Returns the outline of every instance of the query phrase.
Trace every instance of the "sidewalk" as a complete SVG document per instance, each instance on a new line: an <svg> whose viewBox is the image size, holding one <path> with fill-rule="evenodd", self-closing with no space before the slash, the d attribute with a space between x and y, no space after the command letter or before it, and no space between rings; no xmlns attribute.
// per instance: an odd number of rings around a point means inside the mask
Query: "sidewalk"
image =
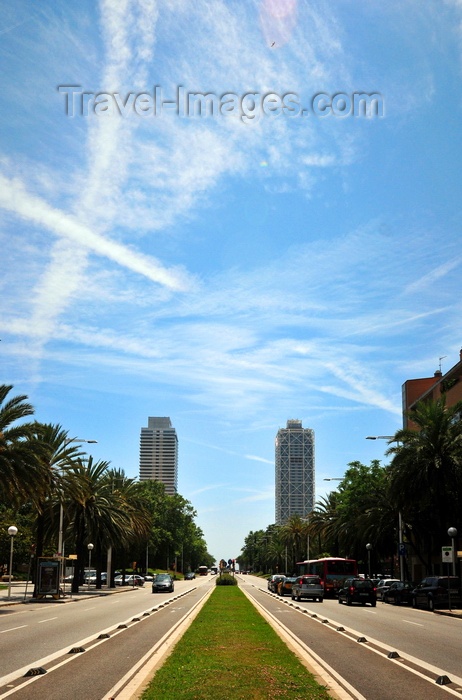
<svg viewBox="0 0 462 700"><path fill-rule="evenodd" d="M128 586L108 589L104 586L103 588L98 590L93 587L81 586L78 593L71 593L71 589L70 585L66 586L64 597L58 599L48 596L44 598L38 599L33 598L34 585L30 581L26 587L26 582L15 582L13 581L11 585L11 595L8 599L8 589L0 589L0 607L22 604L23 603L44 603L59 604L78 601L80 599L88 598L88 596L105 596L123 592L128 590L132 590L133 586Z"/></svg>

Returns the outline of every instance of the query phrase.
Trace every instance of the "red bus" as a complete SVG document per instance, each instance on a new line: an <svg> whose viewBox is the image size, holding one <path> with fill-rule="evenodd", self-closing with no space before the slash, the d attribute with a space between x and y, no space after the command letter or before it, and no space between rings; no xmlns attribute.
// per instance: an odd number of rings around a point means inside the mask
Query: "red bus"
<svg viewBox="0 0 462 700"><path fill-rule="evenodd" d="M325 595L329 595L334 596L342 585L344 580L349 577L357 577L357 560L334 557L327 557L314 560L305 560L296 564L297 570L297 575L310 574L314 574L320 577L324 587Z"/></svg>

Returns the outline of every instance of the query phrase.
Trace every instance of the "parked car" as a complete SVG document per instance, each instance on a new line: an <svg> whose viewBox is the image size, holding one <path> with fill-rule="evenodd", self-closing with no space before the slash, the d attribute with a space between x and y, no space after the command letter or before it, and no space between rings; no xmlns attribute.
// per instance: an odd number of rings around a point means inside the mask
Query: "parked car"
<svg viewBox="0 0 462 700"><path fill-rule="evenodd" d="M338 601L341 605L344 601L347 605L351 605L353 602L363 604L369 603L372 607L376 607L376 591L371 579L349 578L344 580L343 587L338 590Z"/></svg>
<svg viewBox="0 0 462 700"><path fill-rule="evenodd" d="M122 575L117 575L114 580L115 585L135 586L144 586L144 582L145 582L143 577L139 575L125 575L125 579Z"/></svg>
<svg viewBox="0 0 462 700"><path fill-rule="evenodd" d="M391 584L387 590L383 592L382 600L386 603L392 603L396 605L403 603L409 604L412 600L412 594L414 587L413 583L398 581Z"/></svg>
<svg viewBox="0 0 462 700"><path fill-rule="evenodd" d="M377 599L383 600L383 595L388 589L392 583L399 582L399 579L393 578L383 578L385 579L380 579L376 585L376 593Z"/></svg>
<svg viewBox="0 0 462 700"><path fill-rule="evenodd" d="M85 583L95 585L97 580L97 578L96 574L88 576L85 579ZM107 573L102 571L101 576L101 583L106 585L107 581Z"/></svg>
<svg viewBox="0 0 462 700"><path fill-rule="evenodd" d="M296 580L296 577L289 577L285 576L278 584L277 591L278 595L283 596L287 594L291 594L293 584Z"/></svg>
<svg viewBox="0 0 462 700"><path fill-rule="evenodd" d="M172 577L168 574L160 573L162 574L156 574L152 583L152 593L159 592L174 592L174 582Z"/></svg>
<svg viewBox="0 0 462 700"><path fill-rule="evenodd" d="M449 603L449 596L451 599L451 603L460 602L460 582L458 577L452 576L430 576L423 579L419 585L412 591L412 607L425 607L432 612L437 607L446 607Z"/></svg>
<svg viewBox="0 0 462 700"><path fill-rule="evenodd" d="M319 576L313 575L305 575L296 578L292 586L291 595L292 599L300 601L303 598L311 599L315 601L323 602L324 596L324 589Z"/></svg>
<svg viewBox="0 0 462 700"><path fill-rule="evenodd" d="M272 575L268 581L268 590L269 590L275 593L277 592L277 587L280 581L283 580L284 576L282 575Z"/></svg>
<svg viewBox="0 0 462 700"><path fill-rule="evenodd" d="M195 573L193 572L187 572L184 576L184 580L194 580L195 578Z"/></svg>

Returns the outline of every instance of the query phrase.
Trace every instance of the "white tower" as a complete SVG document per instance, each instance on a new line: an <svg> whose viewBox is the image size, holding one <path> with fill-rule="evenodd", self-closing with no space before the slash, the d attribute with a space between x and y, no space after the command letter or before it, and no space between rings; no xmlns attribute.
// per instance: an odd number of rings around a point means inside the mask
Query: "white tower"
<svg viewBox="0 0 462 700"><path fill-rule="evenodd" d="M279 525L285 524L291 516L296 515L304 517L313 510L315 498L314 481L315 477L314 442L314 430L307 428L302 428L302 420L287 420L287 428L278 430L275 443L275 522Z"/></svg>
<svg viewBox="0 0 462 700"><path fill-rule="evenodd" d="M164 484L167 494L172 495L177 492L178 440L176 432L169 417L148 417L148 428L141 428L140 445L140 481L147 480L158 480Z"/></svg>

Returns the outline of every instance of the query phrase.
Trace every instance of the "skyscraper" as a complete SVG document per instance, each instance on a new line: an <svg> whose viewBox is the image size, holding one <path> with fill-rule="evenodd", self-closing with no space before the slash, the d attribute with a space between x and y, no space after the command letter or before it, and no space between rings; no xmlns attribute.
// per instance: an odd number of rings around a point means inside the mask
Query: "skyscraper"
<svg viewBox="0 0 462 700"><path fill-rule="evenodd" d="M276 499L275 508L275 522L279 525L285 524L291 516L296 515L304 517L313 510L315 497L314 480L315 476L314 457L314 431L309 428L302 428L302 420L287 420L287 428L278 430L275 443L275 495Z"/></svg>
<svg viewBox="0 0 462 700"><path fill-rule="evenodd" d="M140 445L140 481L149 480L157 480L165 484L166 494L173 495L177 490L178 437L169 417L148 417L148 428L141 428Z"/></svg>

